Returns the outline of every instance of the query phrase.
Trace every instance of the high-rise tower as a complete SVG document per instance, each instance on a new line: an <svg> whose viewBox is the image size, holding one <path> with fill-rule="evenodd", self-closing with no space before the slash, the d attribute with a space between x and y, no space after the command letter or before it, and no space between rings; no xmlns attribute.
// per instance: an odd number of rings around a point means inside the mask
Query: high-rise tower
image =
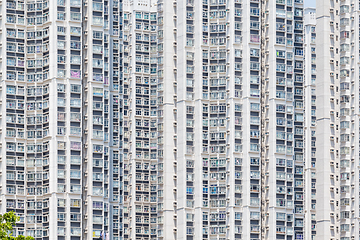
<svg viewBox="0 0 360 240"><path fill-rule="evenodd" d="M154 237L168 239L227 239L276 239L304 239L305 189L310 182L305 182L304 135L308 131L305 125L304 102L305 85L304 78L304 30L302 1L252 1L248 2L215 0L193 1L126 1L124 20L124 133L124 186L127 190L124 196L124 227L125 237ZM153 209L158 215L157 221L149 210ZM310 116L309 129L314 127Z"/></svg>
<svg viewBox="0 0 360 240"><path fill-rule="evenodd" d="M340 154L352 151L348 142L331 137L331 113L329 108L329 118L324 115L333 100L324 98L324 92L332 90L317 80L316 100L322 103L315 115L315 65L314 61L323 61L317 72L325 72L326 57L314 50L314 18L304 22L303 0L248 0L129 0L124 2L116 0L75 0L39 1L3 1L1 27L1 125L3 130L1 134L1 211L15 210L22 217L14 233L34 236L38 239L96 239L105 234L111 239L308 239L327 227L327 215L335 205L344 218L340 229L347 229L350 207L344 199L344 206L327 201L332 193L329 181L316 182L321 189L315 191L315 182L328 177L336 166L326 162L336 151L324 153L328 144L342 144ZM351 175L349 158L341 159L341 181L347 181ZM346 20L342 20L340 39L350 37ZM357 70L353 67L338 73L345 78ZM350 64L351 56L345 57L338 60L340 65ZM343 130L351 121L345 119L338 123ZM346 15L349 8L342 7L340 13ZM338 110L344 118L348 110ZM315 165L323 166L315 175ZM347 139L346 130L339 139ZM315 216L321 227L315 228ZM350 185L343 182L345 192ZM320 28L323 32L332 27L328 27ZM326 39L326 33L318 39ZM350 99L344 92L344 99Z"/></svg>
<svg viewBox="0 0 360 240"><path fill-rule="evenodd" d="M304 135L305 139L304 150L304 157L305 161L304 164L305 193L304 198L305 206L305 232L304 239L314 239L316 232L316 199L317 195L316 183L317 179L315 170L316 164L316 142L317 138L316 131L316 65L316 11L312 8L306 8L304 16L304 25L305 37L304 44L305 56L304 63L305 61L304 95L304 106L305 110L304 125Z"/></svg>
<svg viewBox="0 0 360 240"><path fill-rule="evenodd" d="M359 33L359 2L353 1L331 1L317 1L317 19L316 23L317 35L316 41L317 71L316 87L317 123L316 155L317 197L316 213L317 227L317 239L359 239L359 178L358 174L359 158L359 83L358 79L359 73L359 43L358 39Z"/></svg>
<svg viewBox="0 0 360 240"><path fill-rule="evenodd" d="M1 4L1 65L1 129L4 130L1 135L1 212L14 210L21 218L14 231L14 235L20 234L33 236L37 239L91 239L105 233L111 235L113 239L119 239L120 221L120 176L121 146L120 117L121 107L119 103L120 93L121 61L120 42L122 2L117 0L91 1L63 0L52 1L34 0L2 1Z"/></svg>

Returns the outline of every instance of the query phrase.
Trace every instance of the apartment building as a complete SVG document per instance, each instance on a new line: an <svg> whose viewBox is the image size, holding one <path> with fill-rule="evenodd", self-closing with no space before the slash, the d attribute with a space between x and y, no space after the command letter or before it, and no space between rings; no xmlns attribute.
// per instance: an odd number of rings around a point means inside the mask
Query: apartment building
<svg viewBox="0 0 360 240"><path fill-rule="evenodd" d="M304 136L308 131L305 125L304 104L305 85L304 78L304 25L302 1L282 1L261 3L257 1L246 2L214 0L206 1L127 1L124 6L124 140L124 238L197 239L305 239L305 188L310 182L305 182ZM309 128L315 127L309 123Z"/></svg>
<svg viewBox="0 0 360 240"><path fill-rule="evenodd" d="M315 168L316 166L316 142L317 138L316 131L316 68L317 61L316 54L316 10L312 8L306 8L304 11L304 22L305 40L304 44L305 56L305 64L304 95L304 102L305 114L304 121L305 129L304 127L305 145L304 151L305 163L304 171L305 185L305 195L304 199L305 203L305 232L304 239L314 239L316 232L316 199L317 195L316 182L317 181Z"/></svg>
<svg viewBox="0 0 360 240"><path fill-rule="evenodd" d="M156 238L158 234L157 224L159 220L158 209L158 197L163 197L163 190L158 189L158 173L159 169L158 160L158 126L157 117L158 111L157 98L157 93L160 88L157 83L158 65L157 48L158 50L157 37L157 14L155 4L146 1L130 2L124 2L124 33L123 31L124 52L123 65L124 63L123 82L124 92L123 96L124 112L123 126L124 132L124 226L124 239L145 239Z"/></svg>
<svg viewBox="0 0 360 240"><path fill-rule="evenodd" d="M124 239L176 239L176 205L177 201L176 182L176 110L175 106L176 102L176 68L176 42L173 34L176 34L176 12L173 8L173 2L141 1L124 1L123 55L123 102L124 160L123 177L124 191L123 214L124 219L123 224Z"/></svg>
<svg viewBox="0 0 360 240"><path fill-rule="evenodd" d="M120 173L121 165L122 133L120 129L122 108L120 104L121 64L121 1L116 0L92 1L64 0L51 1L35 0L1 1L1 4L1 91L1 138L1 212L13 210L21 218L14 231L14 235L22 234L40 239L86 239L99 238L100 234L107 234L114 239L119 239L121 234L121 207L122 198Z"/></svg>
<svg viewBox="0 0 360 240"><path fill-rule="evenodd" d="M216 239L304 239L304 193L305 189L304 174L304 56L303 7L300 1L286 1L268 2L263 6L257 1L244 2L234 1L206 1L159 1L155 3L143 1L128 1L124 16L124 56L124 90L128 91L125 96L132 109L124 115L124 132L131 140L123 139L130 146L124 147L124 164L129 161L128 169L124 168L124 185L128 188L130 199L124 202L124 232L129 236L141 238ZM158 149L156 157L152 160L152 147ZM157 29L151 29L151 22L157 20ZM158 214L157 223L151 209ZM157 182L150 182L157 175ZM142 136L149 129L150 134ZM151 139L157 136L157 143Z"/></svg>
<svg viewBox="0 0 360 240"><path fill-rule="evenodd" d="M22 217L14 233L34 236L38 239L96 239L105 234L114 240L125 239L312 239L320 230L315 224L325 213L325 188L315 191L315 182L327 174L326 166L315 174L315 166L325 160L316 144L330 143L330 139L319 141L315 118L315 66L319 52L314 53L314 11L310 10L306 21L302 0L250 1L230 0L188 0L180 1L156 0L40 1L2 1L1 38L1 127L7 130L1 133L1 183L1 211L13 210ZM321 115L316 108L316 121L322 121ZM322 215L314 211L320 208Z"/></svg>
<svg viewBox="0 0 360 240"><path fill-rule="evenodd" d="M359 32L358 26L359 22L359 2L353 1L317 1L316 62L317 76L322 76L316 79L316 117L317 121L316 156L316 165L321 167L316 167L317 189L316 211L317 229L317 239L359 239L359 224L358 220L359 212L359 179L358 175L359 155L359 116L358 102L359 98L359 82L357 81L359 74L358 64L359 60L359 44L358 40Z"/></svg>

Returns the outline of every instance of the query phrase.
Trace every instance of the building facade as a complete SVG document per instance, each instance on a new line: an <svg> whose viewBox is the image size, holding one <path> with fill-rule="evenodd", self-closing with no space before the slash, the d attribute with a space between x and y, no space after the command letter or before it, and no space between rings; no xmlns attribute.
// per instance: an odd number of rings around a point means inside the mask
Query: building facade
<svg viewBox="0 0 360 240"><path fill-rule="evenodd" d="M305 59L304 98L305 117L304 120L305 129L304 127L305 145L304 149L305 165L304 169L305 187L305 194L304 198L305 204L305 232L304 239L316 239L316 204L317 194L316 184L317 180L316 173L316 142L317 138L316 131L316 68L317 61L316 54L316 13L315 9L309 8L304 9L304 24L305 38L304 49Z"/></svg>
<svg viewBox="0 0 360 240"><path fill-rule="evenodd" d="M317 109L316 113L317 129L316 154L317 166L322 166L316 168L317 186L316 216L317 224L317 233L318 239L359 239L359 179L358 175L359 155L359 110L358 106L359 100L359 70L358 66L359 58L359 44L358 40L359 32L359 16L358 11L360 2L352 1L334 1L317 1L317 36L316 41L317 75L322 77L316 79L316 103Z"/></svg>
<svg viewBox="0 0 360 240"><path fill-rule="evenodd" d="M121 1L82 1L72 0L44 1L5 1L1 3L1 61L1 130L1 169L3 173L1 180L1 212L13 210L21 218L14 231L14 235L22 234L35 237L35 239L92 239L108 233L114 239L119 239L121 235L121 204L122 200L120 171L122 142L120 94L121 90L121 26Z"/></svg>
<svg viewBox="0 0 360 240"><path fill-rule="evenodd" d="M199 239L305 239L305 229L312 226L305 223L306 204L313 203L312 199L306 200L305 189L311 191L311 181L305 181L305 155L313 152L305 153L305 134L314 129L314 122L305 125L304 98L306 87L304 80L304 12L302 1L250 2L212 0L188 1L129 1L124 3L124 203L124 238ZM313 168L307 170L310 180L313 176ZM307 89L313 94L311 82ZM313 120L309 114L309 122Z"/></svg>
<svg viewBox="0 0 360 240"><path fill-rule="evenodd" d="M157 46L157 14L155 5L148 2L124 2L124 30L123 34L124 50L124 61L123 83L124 91L123 98L124 110L123 114L124 146L124 239L145 239L156 238L158 234L157 223L159 218L158 211L158 196L162 196L158 187L158 150L157 93L158 89L157 80L158 69Z"/></svg>
<svg viewBox="0 0 360 240"><path fill-rule="evenodd" d="M350 1L318 1L317 20L314 9L304 9L302 0L250 1L230 0L92 0L72 0L42 1L19 0L2 2L0 23L1 75L0 103L1 125L1 212L13 210L22 217L13 234L31 235L38 239L98 239L106 234L111 239L251 239L349 239L356 236L358 209L357 147L356 142L358 121L356 104L358 100L356 76L357 28L349 28L358 21L356 4L351 5Z"/></svg>

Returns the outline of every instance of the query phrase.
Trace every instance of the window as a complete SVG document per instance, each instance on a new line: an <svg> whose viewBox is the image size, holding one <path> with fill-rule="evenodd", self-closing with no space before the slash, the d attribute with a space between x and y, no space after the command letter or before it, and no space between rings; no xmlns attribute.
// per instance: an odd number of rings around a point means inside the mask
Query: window
<svg viewBox="0 0 360 240"><path fill-rule="evenodd" d="M59 236L64 236L65 234L65 227L58 227L57 234Z"/></svg>
<svg viewBox="0 0 360 240"><path fill-rule="evenodd" d="M65 13L63 12L57 12L57 20L65 20Z"/></svg>
<svg viewBox="0 0 360 240"><path fill-rule="evenodd" d="M66 221L66 214L64 213L58 213L57 216L57 220L60 221Z"/></svg>
<svg viewBox="0 0 360 240"><path fill-rule="evenodd" d="M94 31L93 33L93 37L94 39L98 39L102 40L103 38L103 32L98 31Z"/></svg>
<svg viewBox="0 0 360 240"><path fill-rule="evenodd" d="M75 21L80 21L81 19L81 13L75 12L71 12L70 16L70 20Z"/></svg>
<svg viewBox="0 0 360 240"><path fill-rule="evenodd" d="M70 87L70 91L74 93L81 93L81 85L75 84L71 84Z"/></svg>
<svg viewBox="0 0 360 240"><path fill-rule="evenodd" d="M70 206L73 207L80 207L81 205L81 199L71 199L70 202Z"/></svg>
<svg viewBox="0 0 360 240"><path fill-rule="evenodd" d="M61 64L65 63L65 61L66 57L63 55L57 55L57 63L63 63Z"/></svg>
<svg viewBox="0 0 360 240"><path fill-rule="evenodd" d="M93 24L96 25L103 25L103 17L93 16Z"/></svg>
<svg viewBox="0 0 360 240"><path fill-rule="evenodd" d="M80 36L81 34L81 28L79 27L71 27L70 30L70 34L73 35Z"/></svg>

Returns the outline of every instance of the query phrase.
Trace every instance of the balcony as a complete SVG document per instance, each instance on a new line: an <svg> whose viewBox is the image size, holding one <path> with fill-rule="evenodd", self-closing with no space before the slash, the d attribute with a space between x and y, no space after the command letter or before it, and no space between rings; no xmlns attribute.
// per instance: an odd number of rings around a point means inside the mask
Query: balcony
<svg viewBox="0 0 360 240"><path fill-rule="evenodd" d="M70 15L70 20L73 21L81 21L81 13L75 12L71 12Z"/></svg>
<svg viewBox="0 0 360 240"><path fill-rule="evenodd" d="M260 37L261 36L257 35L252 34L251 36L250 34L250 42L253 43L260 43Z"/></svg>
<svg viewBox="0 0 360 240"><path fill-rule="evenodd" d="M81 128L79 127L72 127L71 125L70 130L70 135L77 136L81 136Z"/></svg>
<svg viewBox="0 0 360 240"><path fill-rule="evenodd" d="M70 101L70 107L81 107L81 99L79 99L71 98Z"/></svg>
<svg viewBox="0 0 360 240"><path fill-rule="evenodd" d="M79 156L71 156L70 161L71 164L75 164L80 165L81 163L81 157Z"/></svg>
<svg viewBox="0 0 360 240"><path fill-rule="evenodd" d="M81 7L81 1L79 0L73 0L71 1L70 2L70 6L73 7Z"/></svg>
<svg viewBox="0 0 360 240"><path fill-rule="evenodd" d="M250 206L253 207L259 207L260 205L260 199L258 198L250 198Z"/></svg>
<svg viewBox="0 0 360 240"><path fill-rule="evenodd" d="M93 152L96 153L103 153L103 149L104 149L102 145L93 145Z"/></svg>
<svg viewBox="0 0 360 240"><path fill-rule="evenodd" d="M250 70L259 71L260 69L260 64L256 62L250 62Z"/></svg>
<svg viewBox="0 0 360 240"><path fill-rule="evenodd" d="M285 154L286 150L286 146L284 145L276 145L276 153Z"/></svg>
<svg viewBox="0 0 360 240"><path fill-rule="evenodd" d="M70 121L76 122L80 122L81 120L81 114L79 113L70 113Z"/></svg>
<svg viewBox="0 0 360 240"><path fill-rule="evenodd" d="M284 23L276 23L276 30L279 31L283 31L284 33L285 29L286 24Z"/></svg>
<svg viewBox="0 0 360 240"><path fill-rule="evenodd" d="M256 97L256 98L260 97L260 90L256 89L250 89L250 97Z"/></svg>
<svg viewBox="0 0 360 240"><path fill-rule="evenodd" d="M81 57L79 56L71 55L70 58L70 63L73 64L81 64ZM72 73L76 71L72 70L71 72ZM75 72L80 72L81 71L77 71ZM79 78L79 76L75 77L78 78ZM73 77L72 75L71 77Z"/></svg>
<svg viewBox="0 0 360 240"><path fill-rule="evenodd" d="M81 50L81 42L75 41L71 41L70 44L70 49L77 50Z"/></svg>
<svg viewBox="0 0 360 240"><path fill-rule="evenodd" d="M70 35L81 36L81 34L82 32L80 27L71 27L70 30Z"/></svg>
<svg viewBox="0 0 360 240"><path fill-rule="evenodd" d="M101 187L93 187L93 195L98 196L102 196L103 194L103 188ZM103 220L102 222L99 224L103 224Z"/></svg>
<svg viewBox="0 0 360 240"><path fill-rule="evenodd" d="M250 124L259 125L260 123L260 117L257 117L253 116L251 117L250 118Z"/></svg>
<svg viewBox="0 0 360 240"><path fill-rule="evenodd" d="M71 227L71 230L70 235L73 236L81 236L81 228L79 228Z"/></svg>
<svg viewBox="0 0 360 240"><path fill-rule="evenodd" d="M258 225L250 225L250 232L253 233L260 233L260 226Z"/></svg>
<svg viewBox="0 0 360 240"><path fill-rule="evenodd" d="M93 67L96 68L103 68L104 66L103 60L101 59L93 59Z"/></svg>
<svg viewBox="0 0 360 240"><path fill-rule="evenodd" d="M96 139L102 140L104 137L104 132L99 130L93 130L93 138Z"/></svg>

